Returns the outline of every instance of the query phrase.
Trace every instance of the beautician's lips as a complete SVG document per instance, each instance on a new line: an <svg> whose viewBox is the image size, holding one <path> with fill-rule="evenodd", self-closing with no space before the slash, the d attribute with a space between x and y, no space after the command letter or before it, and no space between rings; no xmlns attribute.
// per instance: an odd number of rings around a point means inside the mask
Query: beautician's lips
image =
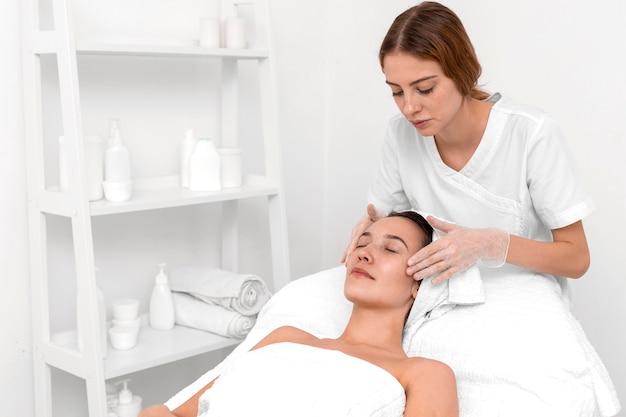
<svg viewBox="0 0 626 417"><path fill-rule="evenodd" d="M353 268L351 272L351 274L365 277L371 279L373 279L373 277L366 271L360 268Z"/></svg>
<svg viewBox="0 0 626 417"><path fill-rule="evenodd" d="M422 129L427 126L427 125L430 121L430 119L425 119L427 120L421 120L411 121L415 128L420 129Z"/></svg>

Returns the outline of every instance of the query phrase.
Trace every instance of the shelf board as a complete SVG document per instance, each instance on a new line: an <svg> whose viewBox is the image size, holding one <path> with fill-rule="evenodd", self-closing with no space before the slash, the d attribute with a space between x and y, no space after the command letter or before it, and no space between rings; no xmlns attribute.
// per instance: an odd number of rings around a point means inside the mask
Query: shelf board
<svg viewBox="0 0 626 417"><path fill-rule="evenodd" d="M106 55L129 56L179 57L197 57L220 58L247 59L263 59L268 57L268 50L259 48L234 49L226 48L205 48L197 46L187 45L159 45L137 44L88 42L77 42L76 47L77 54L82 55Z"/></svg>
<svg viewBox="0 0 626 417"><path fill-rule="evenodd" d="M225 188L219 191L209 192L194 192L180 187L178 176L145 179L138 181L134 184L132 197L128 202L120 203L115 203L104 200L95 201L90 203L91 216L97 216L135 212L156 209L235 200L257 197L269 196L278 194L279 190L278 186L264 177L246 176L243 186L235 188Z"/></svg>
<svg viewBox="0 0 626 417"><path fill-rule="evenodd" d="M139 334L137 344L134 348L127 350L115 350L109 344L104 362L104 379L111 379L198 355L239 344L242 340L223 337L212 333L176 325L172 330L164 331L155 330L146 325L142 325ZM76 350L76 332L72 330L56 334L51 338L53 343L63 348Z"/></svg>
<svg viewBox="0 0 626 417"><path fill-rule="evenodd" d="M107 355L104 361L105 379L109 379L187 358L223 348L238 345L242 340L222 337L216 334L176 325L173 330L165 331L154 330L147 326L142 326L136 346L132 350L119 351L109 347Z"/></svg>

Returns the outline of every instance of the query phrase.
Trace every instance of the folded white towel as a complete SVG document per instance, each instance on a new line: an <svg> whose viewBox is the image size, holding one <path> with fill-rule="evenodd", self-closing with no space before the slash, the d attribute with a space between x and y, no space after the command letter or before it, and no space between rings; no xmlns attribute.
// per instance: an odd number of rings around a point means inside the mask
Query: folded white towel
<svg viewBox="0 0 626 417"><path fill-rule="evenodd" d="M436 319L450 311L458 305L471 305L485 303L485 297L480 272L476 265L472 265L445 282L437 284L432 283L433 276L423 280L421 284L415 301L409 314L404 331L403 345L406 350L410 346L418 328L427 321ZM444 234L434 228L433 235L433 242L440 238ZM425 218L430 214L422 212L417 212Z"/></svg>
<svg viewBox="0 0 626 417"><path fill-rule="evenodd" d="M197 298L187 294L174 292L173 295L177 324L211 332L222 336L241 339L247 335L253 326L256 320L256 316L245 316L237 312L229 310L221 306L212 304L208 304Z"/></svg>
<svg viewBox="0 0 626 417"><path fill-rule="evenodd" d="M271 294L263 280L257 276L248 274L239 274L215 268L203 267L177 268L170 273L170 286L172 291L190 294L208 303L219 305L247 316L257 315L261 308L269 299Z"/></svg>

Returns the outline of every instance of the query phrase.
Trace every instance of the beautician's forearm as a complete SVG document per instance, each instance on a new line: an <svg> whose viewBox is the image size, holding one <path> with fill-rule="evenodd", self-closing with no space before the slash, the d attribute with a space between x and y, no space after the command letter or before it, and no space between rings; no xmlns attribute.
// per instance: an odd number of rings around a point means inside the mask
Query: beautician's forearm
<svg viewBox="0 0 626 417"><path fill-rule="evenodd" d="M553 242L542 242L511 235L507 259L507 263L523 267L534 271L572 278L579 278L589 269L590 257L582 222L579 221L571 225L553 231Z"/></svg>

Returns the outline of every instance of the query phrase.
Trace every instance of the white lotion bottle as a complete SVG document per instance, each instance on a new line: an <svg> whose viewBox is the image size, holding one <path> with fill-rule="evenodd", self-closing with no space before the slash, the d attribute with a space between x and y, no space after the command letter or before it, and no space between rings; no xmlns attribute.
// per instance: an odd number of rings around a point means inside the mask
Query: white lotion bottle
<svg viewBox="0 0 626 417"><path fill-rule="evenodd" d="M104 294L100 286L96 283L98 310L98 315L100 330L100 340L102 352L102 357L106 358L108 349L107 338L107 317L106 302ZM83 351L84 347L83 337L80 330L84 319L79 308L79 300L77 296L77 312L76 310L77 318L77 327L76 331L77 337L77 346L79 351Z"/></svg>
<svg viewBox="0 0 626 417"><path fill-rule="evenodd" d="M165 264L158 264L160 270L155 279L155 284L151 295L149 307L149 322L152 329L159 330L169 330L173 328L175 323L175 313L172 294L168 281L168 277L164 272Z"/></svg>
<svg viewBox="0 0 626 417"><path fill-rule="evenodd" d="M128 388L128 384L129 380L123 380L118 382L123 384L122 390L120 390L118 398L117 406L115 407L115 411L118 417L137 417L142 409L142 398L138 396L133 394Z"/></svg>
<svg viewBox="0 0 626 417"><path fill-rule="evenodd" d="M192 191L217 191L221 190L221 169L220 156L210 138L199 138L197 142L193 153L190 160L190 184L189 189Z"/></svg>
<svg viewBox="0 0 626 417"><path fill-rule="evenodd" d="M190 165L191 157L194 151L196 144L197 140L196 140L193 128L187 128L185 134L184 138L181 145L181 186L184 188L189 188L190 184Z"/></svg>
<svg viewBox="0 0 626 417"><path fill-rule="evenodd" d="M130 156L127 147L123 144L119 128L114 125L111 127L112 135L107 145L105 152L105 161L104 166L105 176L105 180L103 184L105 197L108 201L115 202L124 202L129 200L132 194L132 186L130 164Z"/></svg>

